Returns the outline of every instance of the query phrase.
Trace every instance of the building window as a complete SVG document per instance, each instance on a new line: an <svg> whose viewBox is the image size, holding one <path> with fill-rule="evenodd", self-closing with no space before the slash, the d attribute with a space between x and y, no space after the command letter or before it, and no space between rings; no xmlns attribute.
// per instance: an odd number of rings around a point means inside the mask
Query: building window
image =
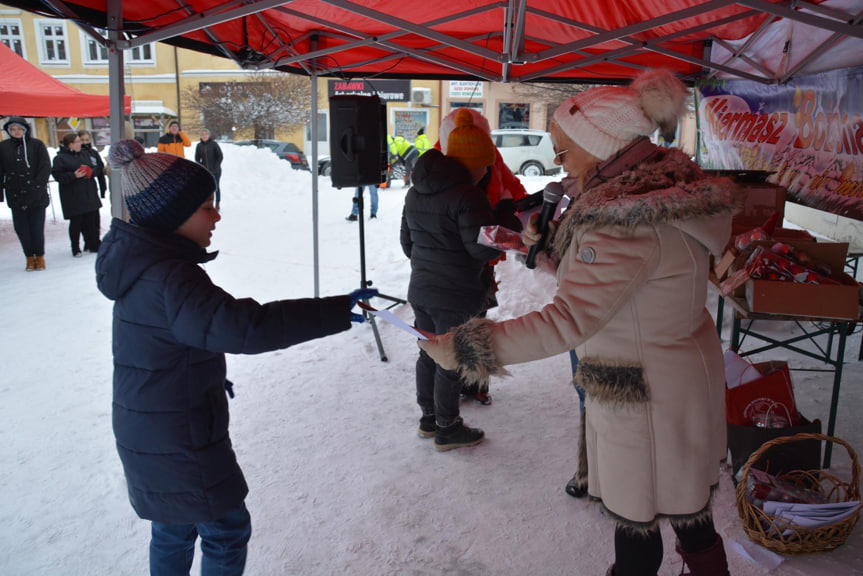
<svg viewBox="0 0 863 576"><path fill-rule="evenodd" d="M12 20L2 19L0 22L0 41L17 54L23 58L27 58L24 52L24 41L21 29L21 24L20 20Z"/></svg>
<svg viewBox="0 0 863 576"><path fill-rule="evenodd" d="M67 38L66 25L64 21L48 20L37 20L35 23L37 31L40 64L60 64L67 65L70 63L67 48Z"/></svg>
<svg viewBox="0 0 863 576"><path fill-rule="evenodd" d="M126 51L126 58L131 63L154 63L153 50L153 44L145 44L147 45L138 46Z"/></svg>
<svg viewBox="0 0 863 576"><path fill-rule="evenodd" d="M509 129L530 128L530 105L525 103L500 103L498 115L498 127L502 129Z"/></svg>
<svg viewBox="0 0 863 576"><path fill-rule="evenodd" d="M84 43L84 60L85 64L107 64L108 60L108 51L107 47L83 31L80 33Z"/></svg>

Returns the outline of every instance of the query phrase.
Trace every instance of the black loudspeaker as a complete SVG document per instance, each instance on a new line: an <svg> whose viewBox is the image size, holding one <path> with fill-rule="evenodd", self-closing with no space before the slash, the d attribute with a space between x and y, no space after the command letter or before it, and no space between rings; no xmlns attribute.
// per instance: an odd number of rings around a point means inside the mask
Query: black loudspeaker
<svg viewBox="0 0 863 576"><path fill-rule="evenodd" d="M388 164L386 133L386 104L377 96L332 96L330 100L330 123L331 175L333 187L356 187L368 185L378 185L386 181L386 175Z"/></svg>

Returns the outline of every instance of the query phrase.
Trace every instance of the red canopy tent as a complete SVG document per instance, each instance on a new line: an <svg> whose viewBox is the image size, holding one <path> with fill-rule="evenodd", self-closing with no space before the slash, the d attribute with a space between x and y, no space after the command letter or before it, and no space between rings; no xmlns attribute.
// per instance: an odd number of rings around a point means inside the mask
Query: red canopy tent
<svg viewBox="0 0 863 576"><path fill-rule="evenodd" d="M741 77L765 84L782 83L793 75L862 63L863 0L461 0L457 2L407 2L403 0L151 0L144 2L118 0L4 0L8 4L53 17L68 18L85 27L122 32L116 46L123 49L157 41L230 58L246 69L274 69L308 75L347 77L471 79L506 82L610 82L628 80L644 67L666 67L690 81L711 74ZM773 22L793 22L795 30L779 40L763 41ZM711 51L721 49L721 58L712 58ZM767 51L780 55L776 59L765 58Z"/></svg>
<svg viewBox="0 0 863 576"><path fill-rule="evenodd" d="M67 85L38 69L12 51L5 44L0 43L0 87L0 115L7 116L42 117L96 117L109 116L110 97L88 94ZM125 105L127 113L131 111L131 99L127 96Z"/></svg>

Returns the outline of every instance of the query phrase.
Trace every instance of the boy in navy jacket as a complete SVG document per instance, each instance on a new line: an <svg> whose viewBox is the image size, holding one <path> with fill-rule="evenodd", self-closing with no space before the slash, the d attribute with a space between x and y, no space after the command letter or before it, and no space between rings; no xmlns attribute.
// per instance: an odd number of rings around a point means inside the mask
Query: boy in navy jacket
<svg viewBox="0 0 863 576"><path fill-rule="evenodd" d="M141 518L151 520L150 574L189 574L197 535L202 536L202 574L242 574L252 525L244 503L248 488L235 456L228 431L230 382L226 378L225 353L254 354L279 349L346 330L363 316L350 313L357 300L375 296L375 290L358 290L343 296L258 303L251 299L237 299L214 284L200 265L218 256L205 251L220 216L213 203L216 180L202 165L165 153L146 154L139 143L127 139L112 146L109 159L116 174L122 169L123 196L130 216L130 223L115 218L100 248L96 266L98 289L113 302L113 429L128 485L130 503Z"/></svg>

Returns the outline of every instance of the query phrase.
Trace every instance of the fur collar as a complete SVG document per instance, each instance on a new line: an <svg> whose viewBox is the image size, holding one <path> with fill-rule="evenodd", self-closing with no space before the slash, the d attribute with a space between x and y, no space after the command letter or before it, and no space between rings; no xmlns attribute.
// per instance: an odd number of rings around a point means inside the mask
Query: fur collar
<svg viewBox="0 0 863 576"><path fill-rule="evenodd" d="M586 190L574 198L564 213L552 246L555 255L560 259L570 244L575 231L605 227L634 228L641 225L671 224L735 211L740 200L737 186L728 178L710 178L683 152L675 148L658 150L657 155L635 167Z"/></svg>

